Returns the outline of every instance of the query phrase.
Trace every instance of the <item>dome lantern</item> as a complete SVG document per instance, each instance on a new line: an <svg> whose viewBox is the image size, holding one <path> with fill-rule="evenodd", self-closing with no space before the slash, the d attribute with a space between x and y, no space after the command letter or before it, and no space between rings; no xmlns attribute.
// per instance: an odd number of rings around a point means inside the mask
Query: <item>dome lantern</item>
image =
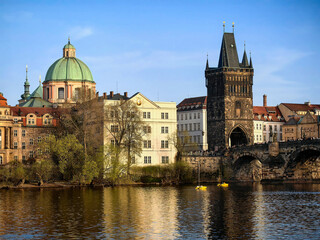
<svg viewBox="0 0 320 240"><path fill-rule="evenodd" d="M70 43L70 36L68 39L68 44L65 45L63 49L63 57L65 58L74 57L74 58L76 57L75 50L76 50L74 46Z"/></svg>

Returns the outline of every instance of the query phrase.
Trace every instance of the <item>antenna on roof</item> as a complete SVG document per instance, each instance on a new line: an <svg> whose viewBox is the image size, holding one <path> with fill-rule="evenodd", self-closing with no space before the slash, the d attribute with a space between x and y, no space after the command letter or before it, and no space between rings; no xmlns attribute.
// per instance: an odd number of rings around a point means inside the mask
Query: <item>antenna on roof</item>
<svg viewBox="0 0 320 240"><path fill-rule="evenodd" d="M234 22L232 22L233 34L234 32Z"/></svg>
<svg viewBox="0 0 320 240"><path fill-rule="evenodd" d="M225 21L223 21L223 32L225 32Z"/></svg>

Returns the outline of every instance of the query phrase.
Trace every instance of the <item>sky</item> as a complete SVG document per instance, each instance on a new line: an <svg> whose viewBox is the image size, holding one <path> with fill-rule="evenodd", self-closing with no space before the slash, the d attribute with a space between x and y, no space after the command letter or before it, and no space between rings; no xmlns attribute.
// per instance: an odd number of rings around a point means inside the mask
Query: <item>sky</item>
<svg viewBox="0 0 320 240"><path fill-rule="evenodd" d="M262 105L262 94L268 94L268 105L277 105L281 103L303 103L307 101L320 104L320 67L319 63L320 47L318 46L320 37L320 1L281 1L277 0L247 1L164 0L96 1L32 1L0 0L0 90L8 100L8 104L15 106L24 90L23 86L25 79L25 65L29 68L28 75L31 93L39 84L39 75L44 79L48 69L53 62L62 57L62 50L70 35L71 42L76 48L76 57L85 62L91 70L98 93L114 91L119 93L128 92L129 97L139 91L152 101L173 101L177 103L188 97L206 96L206 90L204 73L207 55L210 67L217 67L223 32L222 21L226 22L225 32L232 32L232 22L236 23L234 30L238 54L241 62L245 41L247 53L251 52L254 68L253 103L257 106Z"/></svg>

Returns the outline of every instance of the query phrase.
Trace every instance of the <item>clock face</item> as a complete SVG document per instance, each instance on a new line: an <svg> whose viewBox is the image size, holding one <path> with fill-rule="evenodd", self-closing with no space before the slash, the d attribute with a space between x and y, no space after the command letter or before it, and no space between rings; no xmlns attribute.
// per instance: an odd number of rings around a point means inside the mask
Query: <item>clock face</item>
<svg viewBox="0 0 320 240"><path fill-rule="evenodd" d="M142 102L141 99L137 99L137 105L140 106Z"/></svg>

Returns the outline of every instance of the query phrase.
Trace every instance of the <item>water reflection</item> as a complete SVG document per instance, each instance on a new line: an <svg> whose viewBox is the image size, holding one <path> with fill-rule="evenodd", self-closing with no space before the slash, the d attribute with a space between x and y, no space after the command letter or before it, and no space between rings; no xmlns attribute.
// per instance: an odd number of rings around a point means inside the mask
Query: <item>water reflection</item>
<svg viewBox="0 0 320 240"><path fill-rule="evenodd" d="M131 187L97 188L44 189L0 190L0 239L59 239L63 238L118 239L318 239L320 232L320 184L278 184L272 185L250 184L231 184L227 189L209 185L207 191L196 191L193 186L173 187Z"/></svg>

